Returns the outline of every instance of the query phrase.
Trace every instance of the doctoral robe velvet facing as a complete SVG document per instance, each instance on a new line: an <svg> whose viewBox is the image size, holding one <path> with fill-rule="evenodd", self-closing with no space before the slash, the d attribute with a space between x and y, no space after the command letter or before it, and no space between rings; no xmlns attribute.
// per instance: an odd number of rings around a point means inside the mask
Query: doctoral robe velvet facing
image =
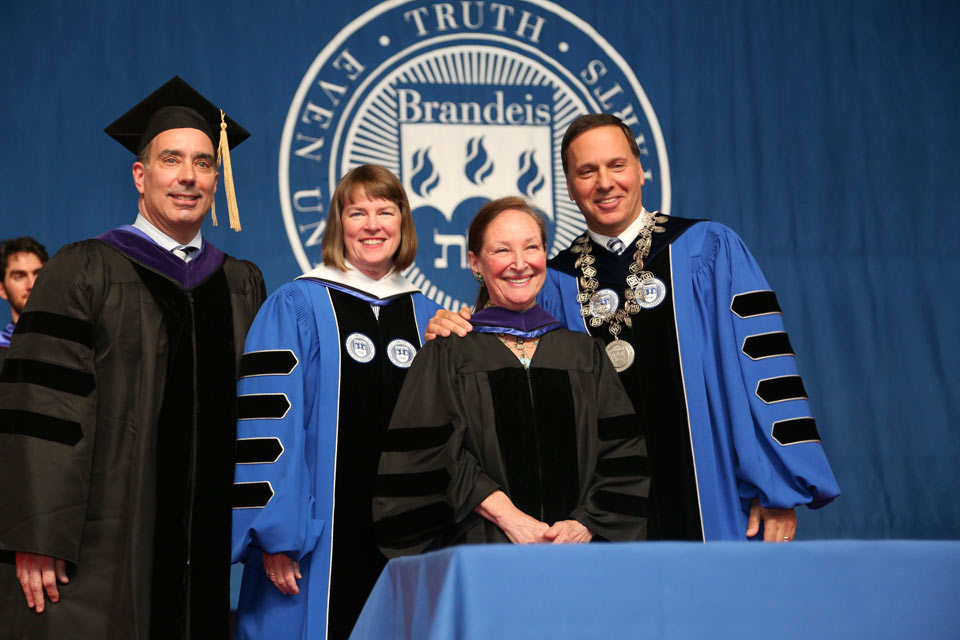
<svg viewBox="0 0 960 640"><path fill-rule="evenodd" d="M262 278L255 265L227 257L208 244L191 267L133 232L119 229L101 238L66 246L46 264L19 324L0 381L0 547L61 557L69 562L70 583L60 586L61 600L39 615L27 609L11 565L3 568L0 638L189 638L226 637L229 607L229 517L235 419L235 380L244 334L265 295Z"/></svg>
<svg viewBox="0 0 960 640"><path fill-rule="evenodd" d="M736 233L717 223L670 217L663 233L655 233L645 268L665 285L665 297L656 307L640 309L620 336L636 348L636 362L619 375L647 431L652 475L650 538L689 540L745 540L749 507L755 498L765 507L825 506L840 493L823 451L776 298L751 254ZM593 333L608 343L612 340L607 323L589 328L577 300L581 270L575 266L576 255L567 248L548 262L548 276L538 302L571 330ZM633 251L616 256L591 241L600 289L611 288L622 297Z"/></svg>
<svg viewBox="0 0 960 640"><path fill-rule="evenodd" d="M245 564L238 613L237 638L347 638L386 560L375 546L370 508L381 440L408 368L421 344L423 329L438 307L419 293L405 293L382 305L377 319L364 293L306 276L282 287L267 300L248 336L239 386L240 412L232 557ZM299 595L283 596L265 575L261 553L286 553L300 562Z"/></svg>
<svg viewBox="0 0 960 640"><path fill-rule="evenodd" d="M647 505L646 451L631 406L604 351L594 339L559 328L542 336L528 371L494 334L471 333L466 337L439 338L423 347L407 378L383 445L374 508L378 540L384 553L392 557L464 543L510 542L501 529L473 511L493 491L503 490L520 510L549 524L570 518L580 521L600 539L620 541L644 539Z"/></svg>

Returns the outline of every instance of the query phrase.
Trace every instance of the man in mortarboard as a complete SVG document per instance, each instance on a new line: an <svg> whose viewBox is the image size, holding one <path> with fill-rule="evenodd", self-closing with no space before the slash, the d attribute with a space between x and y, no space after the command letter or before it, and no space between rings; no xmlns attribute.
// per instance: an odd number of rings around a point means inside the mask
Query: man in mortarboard
<svg viewBox="0 0 960 640"><path fill-rule="evenodd" d="M16 327L0 382L0 549L14 556L18 585L13 582L14 567L0 567L0 638L164 638L224 638L228 635L231 499L234 464L237 374L246 331L265 295L263 279L256 265L227 256L201 237L201 225L214 200L220 156L229 173L228 149L249 135L179 78L172 79L105 130L138 157L131 170L139 197L135 223L62 248L45 266ZM235 202L227 195L235 228Z"/></svg>

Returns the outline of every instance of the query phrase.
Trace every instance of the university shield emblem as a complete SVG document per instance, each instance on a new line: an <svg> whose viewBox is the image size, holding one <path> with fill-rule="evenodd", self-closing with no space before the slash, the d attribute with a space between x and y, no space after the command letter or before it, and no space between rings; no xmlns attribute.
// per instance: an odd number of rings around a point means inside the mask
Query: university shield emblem
<svg viewBox="0 0 960 640"><path fill-rule="evenodd" d="M320 246L329 199L341 174L363 163L380 164L397 174L408 191L418 234L418 257L404 274L430 298L453 309L472 301L477 287L466 267L466 229L483 202L507 195L523 195L547 219L549 256L566 247L585 228L582 216L568 196L559 155L560 141L569 122L586 112L614 112L630 126L641 149L646 178L643 203L669 214L670 197L668 160L656 116L638 80L619 55L591 26L556 4L542 0L517 0L500 3L474 2L424 4L397 0L384 2L358 17L321 51L303 79L290 107L282 140L279 175L282 211L291 247L304 272L321 261Z"/></svg>

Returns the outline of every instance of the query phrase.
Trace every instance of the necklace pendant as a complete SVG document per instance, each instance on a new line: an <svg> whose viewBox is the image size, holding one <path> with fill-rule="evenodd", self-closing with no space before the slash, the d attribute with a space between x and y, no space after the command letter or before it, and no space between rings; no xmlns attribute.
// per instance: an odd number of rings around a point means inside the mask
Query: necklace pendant
<svg viewBox="0 0 960 640"><path fill-rule="evenodd" d="M624 371L632 365L635 359L635 352L633 347L629 342L618 339L607 344L605 349L616 371L619 373Z"/></svg>
<svg viewBox="0 0 960 640"><path fill-rule="evenodd" d="M641 308L646 309L651 309L659 305L666 297L666 286L664 282L655 276L652 272L642 270L639 274L638 282L632 286L635 297L636 312L631 309L631 313L637 313Z"/></svg>
<svg viewBox="0 0 960 640"><path fill-rule="evenodd" d="M591 316L599 321L608 320L615 314L620 302L619 297L614 290L605 288L593 294L590 299L589 306L589 311Z"/></svg>

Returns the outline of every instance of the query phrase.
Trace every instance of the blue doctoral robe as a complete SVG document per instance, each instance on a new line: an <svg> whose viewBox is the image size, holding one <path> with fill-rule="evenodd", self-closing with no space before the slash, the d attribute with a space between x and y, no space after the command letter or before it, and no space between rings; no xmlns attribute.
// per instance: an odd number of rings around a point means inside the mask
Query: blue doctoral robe
<svg viewBox="0 0 960 640"><path fill-rule="evenodd" d="M676 396L670 435L689 449L676 445L662 465L674 465L674 457L688 456L692 475L688 495L659 505L666 517L685 509L692 514L687 528L701 527L700 536L690 535L687 539L744 540L750 504L757 497L763 507L823 507L840 493L823 451L776 300L760 269L741 239L730 229L718 223L670 217L665 234L656 234L646 266L664 285L661 315L667 319L654 327L646 325L654 310L642 309L632 317L633 328L626 331L637 350L637 361L620 375L635 403L656 405ZM569 328L593 333L611 342L607 322L591 331L577 301L579 268L574 265L577 255L568 248L551 260L539 303ZM601 289L609 284L622 298L632 246L619 259L591 241ZM660 389L637 389L636 367L646 374L643 385ZM636 406L638 415L657 408ZM674 488L661 486L661 499ZM654 473L654 487L665 482ZM675 360L676 372L667 371Z"/></svg>
<svg viewBox="0 0 960 640"><path fill-rule="evenodd" d="M413 289L385 298L338 282L335 270L324 267L280 288L265 302L248 335L239 385L238 459L233 524L233 561L245 562L238 614L237 637L281 639L343 637L348 633L384 560L372 540L371 495L380 449L376 431L386 428L396 398L402 378L422 343L422 333L438 306ZM300 563L299 595L282 595L264 575L261 552L286 553ZM351 546L364 548L344 551L344 565L351 563L354 550L365 561L366 583L337 587L337 550ZM391 331L390 322L414 328L399 338ZM379 322L369 307L371 302L380 306ZM372 469L359 471L353 468L368 465L372 456ZM344 604L338 604L337 588L341 593ZM359 385L354 374L366 376Z"/></svg>

